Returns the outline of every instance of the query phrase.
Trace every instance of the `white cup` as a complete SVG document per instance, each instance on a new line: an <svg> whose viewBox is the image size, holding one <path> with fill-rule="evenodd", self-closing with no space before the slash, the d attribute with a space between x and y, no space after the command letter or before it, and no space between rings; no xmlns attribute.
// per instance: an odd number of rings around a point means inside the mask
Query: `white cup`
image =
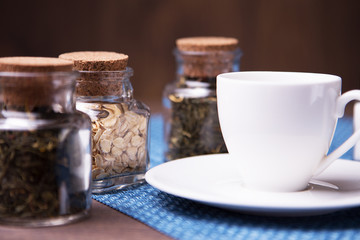
<svg viewBox="0 0 360 240"><path fill-rule="evenodd" d="M281 72L234 72L217 75L217 93L218 111L221 129L233 166L237 168L244 187L263 191L288 192L305 190L311 178L321 172L353 146L360 137L360 130L355 132L346 142L329 155L327 155L336 125L338 117L343 117L345 105L352 100L360 100L360 90L353 90L341 95L341 78L334 75L311 73Z"/></svg>

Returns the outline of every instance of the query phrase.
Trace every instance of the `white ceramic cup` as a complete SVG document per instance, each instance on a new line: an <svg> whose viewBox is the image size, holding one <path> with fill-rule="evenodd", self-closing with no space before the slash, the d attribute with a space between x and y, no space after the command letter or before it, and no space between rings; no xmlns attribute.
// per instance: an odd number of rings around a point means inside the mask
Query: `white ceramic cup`
<svg viewBox="0 0 360 240"><path fill-rule="evenodd" d="M238 170L244 187L265 191L280 192L292 192L306 189L311 178L318 174L353 146L360 137L360 131L356 131L344 144L327 156L338 118L343 116L346 103L355 100L360 100L360 90L353 90L341 95L341 78L334 75L311 73L281 72L234 72L217 75L217 93L218 111L221 129L232 163Z"/></svg>

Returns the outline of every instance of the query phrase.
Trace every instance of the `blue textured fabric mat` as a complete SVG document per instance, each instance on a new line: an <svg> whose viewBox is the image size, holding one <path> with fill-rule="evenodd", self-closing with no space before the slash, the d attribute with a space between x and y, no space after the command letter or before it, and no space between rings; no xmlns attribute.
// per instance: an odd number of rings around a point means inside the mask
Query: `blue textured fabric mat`
<svg viewBox="0 0 360 240"><path fill-rule="evenodd" d="M94 199L130 216L167 235L176 239L215 239L219 240L224 239L269 239L273 240L284 239L300 240L313 239L360 239L360 207L345 210L325 215L308 217L269 217L248 215L208 206L192 201L170 195L160 191L146 183L140 185L102 195L93 195ZM151 147L150 155L152 167L163 162L163 154L164 144L162 139L163 135L163 123L160 115L154 115L151 120ZM331 151L341 144L352 132L352 118L344 118L339 120L333 143L329 151ZM353 159L351 150L341 157L347 159Z"/></svg>

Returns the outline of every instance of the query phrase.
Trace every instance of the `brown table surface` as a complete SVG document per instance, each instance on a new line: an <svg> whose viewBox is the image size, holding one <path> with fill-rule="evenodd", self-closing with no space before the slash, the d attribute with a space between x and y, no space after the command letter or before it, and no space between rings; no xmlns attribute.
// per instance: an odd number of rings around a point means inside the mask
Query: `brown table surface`
<svg viewBox="0 0 360 240"><path fill-rule="evenodd" d="M92 209L90 218L78 222L63 226L39 228L26 228L6 226L0 225L0 240L10 240L32 239L37 240L44 239L55 240L59 239L64 240L79 240L84 239L88 240L97 239L95 240L127 239L164 240L172 239L165 235L130 217L105 205L94 200L92 200Z"/></svg>

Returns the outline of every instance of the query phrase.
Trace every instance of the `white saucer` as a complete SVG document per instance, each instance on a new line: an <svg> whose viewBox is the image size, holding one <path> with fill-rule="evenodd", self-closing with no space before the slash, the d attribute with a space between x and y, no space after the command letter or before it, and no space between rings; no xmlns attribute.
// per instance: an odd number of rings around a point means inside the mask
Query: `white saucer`
<svg viewBox="0 0 360 240"><path fill-rule="evenodd" d="M287 193L274 193L255 191L250 190L242 187L238 175L229 165L227 154L214 154L185 158L165 163L151 169L146 173L145 178L148 183L158 189L170 194L221 208L255 214L286 216L296 216L315 215L327 213L351 207L360 206L360 162L348 160L337 160L313 181L317 184L310 184L308 189L299 192Z"/></svg>

